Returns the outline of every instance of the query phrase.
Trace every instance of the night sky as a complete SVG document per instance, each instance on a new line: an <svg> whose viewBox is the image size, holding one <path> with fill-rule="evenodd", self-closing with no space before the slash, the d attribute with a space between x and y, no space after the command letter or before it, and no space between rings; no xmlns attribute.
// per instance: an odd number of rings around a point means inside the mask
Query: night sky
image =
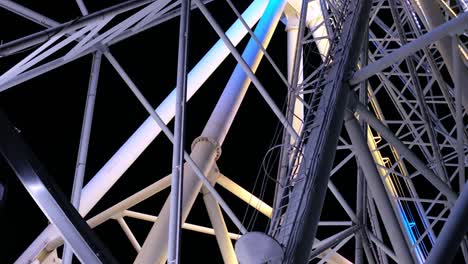
<svg viewBox="0 0 468 264"><path fill-rule="evenodd" d="M91 63L91 54L3 92L0 96L0 104L49 173L68 198L71 191ZM275 134L281 133L277 120L253 86L251 86L226 139L218 165L222 173L228 176L247 189L259 194L262 181L268 184L264 200L271 204L274 186L260 166L269 148L278 142L271 141ZM110 50L138 87L155 108L176 85L178 17L169 21L112 46ZM97 93L86 175L89 180L127 139L148 115L105 58L103 57ZM0 251L0 263L12 263L47 225L47 220L4 161L0 158L0 177L8 181L7 203L2 215L2 241L3 247ZM161 134L140 157L88 215L93 216L171 172L172 147L169 141ZM187 110L186 149L201 132L235 65L235 60L231 55L188 103ZM218 263L222 261L214 237L187 231L183 231L182 260L206 259L202 262ZM193 11L191 19L191 30L188 69L192 68L218 38L199 11ZM115 220L111 220L96 228L96 232L117 259L124 263L132 262L136 254ZM79 10L74 1L55 1L47 5L34 1L16 1L59 22L65 22L80 16ZM44 28L3 9L0 12L0 19L10 25L0 29L2 43L39 31ZM264 62L259 67L257 75L278 105L282 106L286 88L268 63ZM281 69L286 70L286 34L281 22L268 49ZM223 27L227 29L235 20L235 15L224 1L216 1L208 6ZM157 214L169 192L167 190L133 208L139 212ZM245 217L246 205L226 191L218 189L247 226L254 214L251 208ZM202 200L198 199L187 222L210 226ZM152 224L138 220L126 219L141 244ZM0 60L0 72L4 72L30 52L26 51ZM119 1L101 1L99 6L88 5L89 13L115 4ZM264 231L267 226L266 217L259 215L254 230ZM250 3L236 1L237 7L242 11ZM236 228L225 216L230 232L237 232ZM245 47L247 37L238 47ZM276 165L270 163L269 168L276 169ZM270 177L277 177L274 170ZM200 244L207 250L200 251Z"/></svg>
<svg viewBox="0 0 468 264"><path fill-rule="evenodd" d="M0 94L0 106L6 113L66 196L70 197L91 65L91 54L14 87ZM258 196L263 194L265 202L272 204L277 165L278 148L270 149L278 145L282 130L277 119L252 84L222 147L222 154L217 164L221 172ZM179 19L175 18L110 47L110 51L155 109L174 88L176 83L177 50ZM97 94L86 173L86 182L96 173L148 116L146 112L103 55ZM3 247L0 251L0 263L12 263L47 225L47 220L2 158L0 158L0 178L8 182L7 202L0 220ZM85 218L91 217L165 176L171 172L172 145L162 133L156 139ZM236 64L235 59L230 55L187 104L186 149L189 150L192 141L199 136ZM182 239L182 262L222 263L222 259L213 236L184 231ZM189 71L219 38L198 10L191 12L190 39L188 61ZM116 221L110 220L95 229L97 235L121 263L131 263L137 254ZM0 27L0 40L4 43L45 29L40 26L8 11L0 9L0 19L5 26ZM31 1L15 1L61 23L80 17L79 8L73 0L46 3ZM249 230L267 231L268 221L262 214L257 214L237 198L221 188L216 188ZM257 76L280 108L284 108L287 89L265 58L257 71ZM354 160L332 177L333 182L351 206L355 208L356 184L356 167ZM286 74L286 34L284 24L280 22L269 46L268 51L282 71ZM228 28L236 19L226 2L217 0L207 6L224 29ZM320 220L339 221L350 221L338 203L328 192ZM131 209L140 212L157 215L169 193L169 188ZM211 226L200 195L187 219L189 223ZM141 244L151 227L152 223L126 218L128 224ZM320 59L313 45L305 50L305 72L310 73L319 65ZM4 72L30 53L33 49L0 59L0 73ZM116 4L121 1L85 1L90 13ZM322 239L348 227L319 227L317 236ZM354 260L354 240L352 239L339 252L350 260ZM338 162L349 154L349 150L338 151L335 158ZM247 7L250 1L234 1L241 12ZM237 229L225 215L229 231L237 234ZM237 47L241 52L247 43L247 37Z"/></svg>

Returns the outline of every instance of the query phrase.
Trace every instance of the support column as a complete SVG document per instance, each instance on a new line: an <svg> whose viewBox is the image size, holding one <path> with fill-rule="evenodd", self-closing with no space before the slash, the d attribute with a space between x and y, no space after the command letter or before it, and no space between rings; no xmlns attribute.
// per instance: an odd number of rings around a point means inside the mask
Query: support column
<svg viewBox="0 0 468 264"><path fill-rule="evenodd" d="M302 41L302 38L298 38L299 28L299 18L294 14L290 15L286 12L286 20L287 44L287 70L288 82L291 88L287 93L287 102L286 115L287 121L291 124L295 131L299 134L302 127L302 122L304 114L304 106L301 101L296 96L299 89L299 85L303 80L303 65L302 52L299 53L298 65L295 67L296 57L297 40ZM277 175L277 180L280 184L276 185L274 204L275 208L279 206L278 202L280 202L284 193L282 186L288 171L289 164L291 160L291 151L295 141L288 133L286 129L283 130L282 142L283 146L280 153L280 162ZM298 71L296 73L295 81L293 81L294 70Z"/></svg>
<svg viewBox="0 0 468 264"><path fill-rule="evenodd" d="M375 263L373 255L369 245L369 243L365 229L367 225L367 212L366 208L367 196L367 185L363 174L363 170L359 166L357 169L357 186L356 191L357 195L356 202L356 213L358 224L363 227L355 234L355 264L364 264L364 253L369 264L373 264ZM363 46L362 45L359 63L360 67L367 65L368 59L369 30L367 27L364 34ZM360 103L367 104L368 100L368 83L366 79L359 86L359 90L358 94ZM364 121L360 121L361 130L364 131L363 136L366 141L371 140L367 137L367 133L368 126Z"/></svg>
<svg viewBox="0 0 468 264"><path fill-rule="evenodd" d="M464 82L464 78L462 69L466 70L463 64L462 58L458 48L458 38L455 34L452 38L452 56L454 65L453 66L455 75L451 77L453 77L454 86L455 94L455 104L456 114L455 119L456 123L457 147L458 167L459 189L461 193L466 181L465 150L464 138L465 130L462 105L463 103L463 95L468 93L468 91L463 92L463 85L467 85ZM465 236L461 248L466 262L468 262L468 242Z"/></svg>
<svg viewBox="0 0 468 264"><path fill-rule="evenodd" d="M457 49L458 45L458 38L456 35L452 37L452 47L453 55L452 53L453 61L454 65L453 66L455 74L453 78L455 94L455 104L456 114L455 119L456 123L457 143L458 168L459 180L459 191L461 192L466 180L465 179L465 156L464 135L465 131L462 104L462 99L464 94L468 94L468 91L463 92L463 86L466 86L468 83L464 82L463 73L462 69L466 69L460 57L461 55Z"/></svg>
<svg viewBox="0 0 468 264"><path fill-rule="evenodd" d="M377 207L381 216L391 242L400 263L412 263L414 262L410 252L411 252L399 223L398 218L395 213L392 206L386 190L375 165L374 160L368 148L367 142L363 137L363 132L360 127L359 123L348 110L345 117L345 126L353 145L353 149L358 159L360 166L363 171L370 190L377 204Z"/></svg>
<svg viewBox="0 0 468 264"><path fill-rule="evenodd" d="M422 18L429 30L431 30L447 22L446 21L443 16L441 8L437 3L439 1L421 0L419 1L414 1L415 5L415 9ZM462 79L462 83L468 83L468 69L464 67L457 69L454 68L454 62L452 58L453 50L454 48L459 50L458 44L453 48L452 45L450 36L447 36L435 42L437 48L441 55L450 74L453 80L458 73ZM464 108L468 111L468 91L461 95Z"/></svg>
<svg viewBox="0 0 468 264"><path fill-rule="evenodd" d="M297 47L299 21L297 17L291 16L287 18L286 30L287 34L287 58L288 78L288 82L293 85L292 81L293 75L295 55L296 45ZM291 119L294 130L299 134L301 129L302 121L304 114L304 107L301 100L297 99L296 95L299 89L298 89L303 80L303 57L302 52L298 55L300 56L299 60L298 65L297 87L290 87L295 91L290 91L292 96L296 98L293 105L289 111L292 111L293 114ZM291 138L291 144L294 144L294 140Z"/></svg>

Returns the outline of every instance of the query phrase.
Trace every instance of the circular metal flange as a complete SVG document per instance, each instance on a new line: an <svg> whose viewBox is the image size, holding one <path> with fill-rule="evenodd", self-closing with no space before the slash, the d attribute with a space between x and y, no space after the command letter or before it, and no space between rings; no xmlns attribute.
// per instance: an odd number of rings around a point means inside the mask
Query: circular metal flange
<svg viewBox="0 0 468 264"><path fill-rule="evenodd" d="M215 140L211 138L202 136L195 138L191 145L191 150L193 150L196 144L200 142L207 142L215 146L216 150L216 155L215 160L218 160L221 154L221 147L219 143Z"/></svg>

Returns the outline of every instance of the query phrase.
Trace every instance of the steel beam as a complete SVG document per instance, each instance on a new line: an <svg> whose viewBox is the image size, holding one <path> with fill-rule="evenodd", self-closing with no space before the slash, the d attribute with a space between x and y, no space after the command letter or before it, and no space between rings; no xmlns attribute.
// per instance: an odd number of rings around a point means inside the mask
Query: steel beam
<svg viewBox="0 0 468 264"><path fill-rule="evenodd" d="M80 199L84 180L89 143L93 118L95 100L101 62L102 52L96 52L93 56L92 64L86 103L81 135L74 178L72 189L71 200L72 205L76 208L79 208ZM65 245L62 260L63 264L72 264L72 253L68 245Z"/></svg>
<svg viewBox="0 0 468 264"><path fill-rule="evenodd" d="M225 89L213 111L200 137L194 142L192 154L200 166L206 170L210 168L219 154L220 148L225 138L247 89L250 82L247 75L242 67L238 65L235 69L228 82ZM159 263L164 262L166 257L166 246L164 242L167 223L167 201L159 216L158 221L153 226L135 262L140 263L152 262ZM268 3L266 10L255 29L255 33L262 42L264 47L267 46L279 20L282 9L284 5L283 1L273 1ZM201 187L200 181L194 177L193 172L189 170L186 174L184 181L184 195L182 222L185 220L190 210ZM255 71L259 64L262 57L261 51L255 40L251 39L247 45L243 54L245 61L249 62L248 68L250 72ZM224 31L219 35L231 52L237 52L230 41L226 36ZM200 1L194 1L206 17L208 11ZM212 17L209 22L212 24L216 23ZM217 34L221 33L217 29ZM205 185L206 188L212 187Z"/></svg>
<svg viewBox="0 0 468 264"><path fill-rule="evenodd" d="M403 59L418 50L450 34L462 33L468 26L468 13L463 13L457 17L433 29L427 33L378 60L362 68L353 75L349 82L351 85L355 85L390 66L395 63Z"/></svg>
<svg viewBox="0 0 468 264"><path fill-rule="evenodd" d="M317 112L312 114L309 135L309 141L304 147L304 153L300 167L298 177L303 178L295 184L289 199L288 206L285 215L284 228L280 228L277 238L286 248L285 263L307 263L313 244L330 174L344 114L348 88L344 80L356 65L359 52L363 38L363 31L356 29L367 27L369 13L371 5L370 1L350 1L348 14L344 23L339 43L330 52L335 54L330 58L334 61L327 70L327 76L325 80L319 80L327 83L323 88L323 93L320 98ZM270 229L270 233L276 230ZM304 126L303 131L308 129Z"/></svg>
<svg viewBox="0 0 468 264"><path fill-rule="evenodd" d="M360 227L355 225L354 225L330 237L319 242L314 244L314 248L311 253L309 257L311 260L316 257L325 252L337 244L344 239L356 232L360 229Z"/></svg>
<svg viewBox="0 0 468 264"><path fill-rule="evenodd" d="M42 166L17 131L9 121L4 112L0 110L0 151L19 179L39 207L50 221L58 228L64 239L71 247L80 261L87 263L114 263L116 262L107 250L103 247L101 243L70 203L66 201L64 195L59 191L51 178L47 174Z"/></svg>
<svg viewBox="0 0 468 264"><path fill-rule="evenodd" d="M146 148L159 134L162 130L157 125L153 118L149 117L145 121L98 172L84 188L79 210L82 215L86 215L92 208L104 195ZM188 78L188 86L187 97L191 98L200 87L230 53L227 48L220 39L206 54L189 73ZM44 245L43 241L50 241L55 239L58 235L57 230L52 226L48 226L39 236L27 250L22 254L18 260L24 260L28 261L36 256L42 250ZM243 17L249 26L253 26L258 20L266 7L267 3L262 0L255 0L243 13ZM175 101L175 90L169 94L156 110L167 124L173 118L175 110L171 107ZM60 59L58 59L40 66L30 72L25 72L21 80L17 80L15 84L30 79L66 63ZM226 34L234 44L238 44L247 32L240 21L236 21L229 29ZM6 85L14 85L9 83Z"/></svg>
<svg viewBox="0 0 468 264"><path fill-rule="evenodd" d="M468 84L464 80L462 69L464 67L462 63L458 49L458 41L456 36L452 36L452 45L453 68L454 72L453 79L454 83L455 101L455 106L456 114L455 118L456 122L457 144L458 167L459 181L459 190L461 191L466 182L465 177L465 173L466 167L465 162L466 158L465 153L465 146L464 142L465 128L463 114L462 102L463 94L468 94L468 90L463 91L463 86L466 86Z"/></svg>
<svg viewBox="0 0 468 264"><path fill-rule="evenodd" d="M181 10L179 32L178 61L177 70L176 106L174 133L172 167L172 176L170 200L170 217L168 241L168 263L180 264L180 259L181 219L182 209L182 205L183 177L184 173L183 169L185 144L185 113L187 86L187 63L189 36L190 0L181 0Z"/></svg>
<svg viewBox="0 0 468 264"><path fill-rule="evenodd" d="M64 23L52 28L47 29L25 37L4 44L0 46L0 57L7 56L19 51L41 43L48 40L51 36L59 33L64 34L70 33L78 29L86 26L106 19L109 17L114 16L133 9L148 3L156 1L154 0L138 0L134 1L133 0L125 2L116 5L96 12L81 18Z"/></svg>
<svg viewBox="0 0 468 264"><path fill-rule="evenodd" d="M389 198L383 182L376 168L374 160L368 147L367 142L363 137L363 132L358 122L350 112L346 112L345 119L345 126L353 144L353 151L355 151L361 169L363 170L365 178L376 204L393 247L395 250L399 263L414 263L410 248L405 238L405 235L400 227L398 217L395 213L392 206L392 202Z"/></svg>
<svg viewBox="0 0 468 264"><path fill-rule="evenodd" d="M0 2L0 6L14 13L24 17L29 20L34 22L45 27L55 27L60 25L61 24L57 22L34 11L28 8L18 4L15 2L8 0L3 0L1 1Z"/></svg>
<svg viewBox="0 0 468 264"><path fill-rule="evenodd" d="M363 119L372 127L384 138L392 145L397 149L399 153L405 157L412 165L416 167L425 178L435 187L441 192L445 195L450 202L454 202L457 196L448 185L435 175L433 171L426 167L426 165L410 150L393 134L391 130L384 125L371 113L367 109L367 107L359 103L355 103L355 110L359 115L359 117Z"/></svg>
<svg viewBox="0 0 468 264"><path fill-rule="evenodd" d="M430 252L426 262L426 264L446 263L451 263L463 240L468 230L468 184L465 184L464 188L454 205L449 216L436 241L434 246Z"/></svg>
<svg viewBox="0 0 468 264"><path fill-rule="evenodd" d="M252 194L224 175L220 175L216 182L218 184L236 196L240 199L254 208L264 215L271 219L272 215L272 207L267 204Z"/></svg>

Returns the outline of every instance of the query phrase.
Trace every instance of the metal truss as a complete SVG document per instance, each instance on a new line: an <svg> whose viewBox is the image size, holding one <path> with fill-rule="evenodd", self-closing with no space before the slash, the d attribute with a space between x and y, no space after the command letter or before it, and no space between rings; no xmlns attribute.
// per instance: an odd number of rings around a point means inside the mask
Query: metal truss
<svg viewBox="0 0 468 264"><path fill-rule="evenodd" d="M52 195L39 193L35 182L23 181L24 185L51 223L18 259L17 263L46 263L57 256L57 248L63 246L62 263L71 263L74 254L84 263L106 262L110 259L105 250L102 258L90 248L93 235L70 205L84 218L141 154L162 131L173 144L172 172L145 188L85 221L93 229L114 219L134 249L135 263L181 263L180 234L182 229L215 236L224 263L326 263L440 263L454 259L468 261L467 218L468 188L466 184L468 146L467 119L468 93L464 87L468 84L467 7L464 1L443 0L414 2L405 0L287 0L254 1L244 10L237 10L235 1L225 0L238 18L227 31L222 28L207 4L212 0L150 0L130 1L90 13L83 1L76 1L82 17L61 23L9 0L0 0L0 6L46 28L42 31L0 45L0 60L12 57L21 58L0 75L0 92L11 89L61 66L87 56L93 57L70 204ZM278 133L266 155L277 155L278 159L263 165L261 192L249 191L222 173L225 168L217 164L227 135L251 83L278 121ZM84 179L95 100L102 59L107 60L150 116L94 176L88 183ZM155 110L112 52L112 45L177 17L180 18L177 86ZM230 54L237 64L200 136L193 140L190 153L185 148L185 104ZM187 69L190 11L198 9L220 39L192 69ZM249 221L254 222L260 213L269 224L259 233L234 210L230 201L219 192L220 186L256 210ZM139 212L133 207L170 187L171 193L160 212ZM204 225L187 223L187 217L200 193L211 223ZM255 73L264 55L282 82L268 87ZM6 136L1 139L2 152L20 178L26 174L14 164L28 159L27 155L13 155ZM276 28L281 27L286 26L287 52L268 49ZM152 227L144 240L137 239L127 219L137 219L151 223ZM284 89L286 93L280 104L268 93L274 89ZM286 68L278 64L279 54L288 56ZM246 35L249 40L242 52L236 47ZM264 201L265 192L274 195L272 205ZM17 141L17 136L5 127L4 134ZM228 230L225 215L238 230ZM174 133L166 125L175 117ZM270 180L274 181L274 188L264 183ZM353 252L343 249L352 245Z"/></svg>

